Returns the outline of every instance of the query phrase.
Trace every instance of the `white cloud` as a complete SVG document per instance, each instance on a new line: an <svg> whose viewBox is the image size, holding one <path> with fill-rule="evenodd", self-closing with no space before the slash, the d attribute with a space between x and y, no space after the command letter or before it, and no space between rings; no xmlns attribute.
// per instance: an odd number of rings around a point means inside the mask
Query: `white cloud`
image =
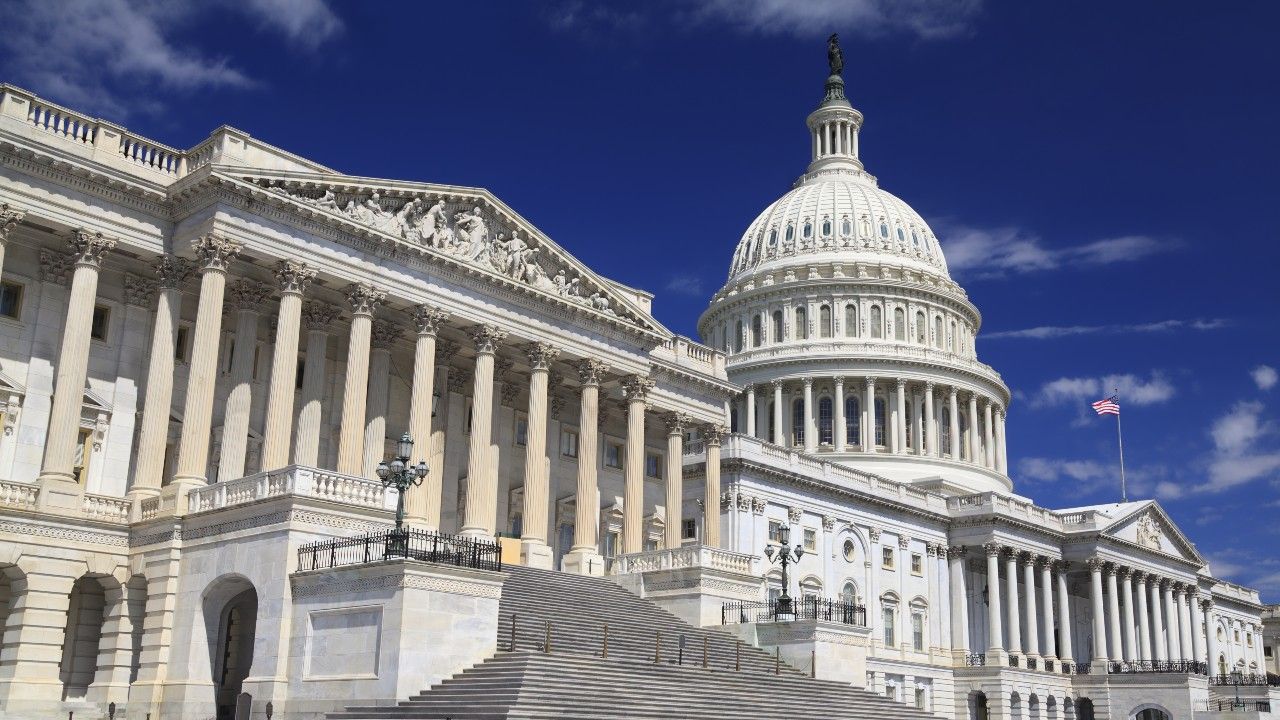
<svg viewBox="0 0 1280 720"><path fill-rule="evenodd" d="M1149 236L1134 235L1098 240L1086 244L1059 248L1047 247L1039 236L1017 227L979 228L949 223L944 220L933 223L939 232L950 271L957 276L977 279L1002 277L1008 275L1048 271L1071 267L1086 268L1135 261L1167 250L1176 244L1171 242L1159 241Z"/></svg>
<svg viewBox="0 0 1280 720"><path fill-rule="evenodd" d="M83 111L122 120L138 110L153 112L161 107L156 98L164 91L188 93L203 89L252 87L257 83L228 58L212 55L174 38L176 30L196 19L213 5L190 5L134 0L104 0L72 4L42 0L21 0L7 10L5 32L0 34L0 53L13 80L33 91ZM252 0L244 4L226 3L219 11L229 8L249 15L298 44L314 47L340 30L342 24L322 0Z"/></svg>
<svg viewBox="0 0 1280 720"><path fill-rule="evenodd" d="M1260 365L1251 371L1251 377L1259 389L1264 391L1269 390L1275 386L1280 378L1275 368L1267 365Z"/></svg>
<svg viewBox="0 0 1280 720"><path fill-rule="evenodd" d="M689 274L678 274L670 277L664 287L665 292L701 298L706 296L702 279L695 275Z"/></svg>
<svg viewBox="0 0 1280 720"><path fill-rule="evenodd" d="M1209 432L1215 446L1206 461L1208 479L1194 488L1197 493L1216 492L1265 478L1274 480L1280 477L1280 452L1272 446L1258 447L1263 440L1274 438L1276 431L1275 425L1262 416L1266 406L1256 401L1244 401L1236 404L1224 415L1215 420Z"/></svg>
<svg viewBox="0 0 1280 720"><path fill-rule="evenodd" d="M860 34L869 36L891 32L908 32L922 39L941 39L966 34L982 8L981 0L702 0L695 16L710 21L725 23L741 31L763 34L790 34L800 36L824 36L834 31Z"/></svg>
<svg viewBox="0 0 1280 720"><path fill-rule="evenodd" d="M1111 375L1100 377L1062 377L1043 384L1032 400L1032 406L1049 406L1071 404L1083 405L1103 398L1118 390L1122 408L1127 404L1143 406L1161 403L1173 398L1174 387L1165 377L1157 372L1145 380L1133 374Z"/></svg>
<svg viewBox="0 0 1280 720"><path fill-rule="evenodd" d="M979 339L1051 339L1084 335L1144 333L1163 333L1186 329L1200 331L1217 329L1229 325L1229 321L1223 319L1195 320L1189 321L1172 319L1157 322L1130 324L1060 326L1043 326L982 334Z"/></svg>

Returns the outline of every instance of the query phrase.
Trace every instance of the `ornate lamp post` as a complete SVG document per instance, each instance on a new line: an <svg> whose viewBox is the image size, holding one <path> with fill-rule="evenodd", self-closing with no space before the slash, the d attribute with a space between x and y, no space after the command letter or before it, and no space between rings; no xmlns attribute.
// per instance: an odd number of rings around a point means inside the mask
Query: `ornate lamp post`
<svg viewBox="0 0 1280 720"><path fill-rule="evenodd" d="M415 465L409 465L414 443L412 438L406 431L397 443L397 456L389 462L384 460L377 465L376 472L384 487L396 489L398 495L394 534L388 541L385 555L389 557L398 556L407 557L408 547L408 537L403 525L405 509L405 494L410 487L420 486L429 471L425 460L421 460Z"/></svg>
<svg viewBox="0 0 1280 720"><path fill-rule="evenodd" d="M782 592L776 603L774 610L775 619L784 620L794 620L793 600L788 593L789 583L787 569L789 564L798 563L804 554L803 546L798 542L793 548L789 543L789 526L783 523L778 530L778 545L768 544L764 551L766 558L771 562L780 564L782 572Z"/></svg>

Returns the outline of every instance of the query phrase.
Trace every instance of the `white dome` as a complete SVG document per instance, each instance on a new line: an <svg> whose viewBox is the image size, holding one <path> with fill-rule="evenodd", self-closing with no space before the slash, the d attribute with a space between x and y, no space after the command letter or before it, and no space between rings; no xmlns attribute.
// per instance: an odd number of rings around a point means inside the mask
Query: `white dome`
<svg viewBox="0 0 1280 720"><path fill-rule="evenodd" d="M850 169L809 173L791 190L769 206L752 222L738 244L729 273L730 280L762 270L820 262L892 262L949 278L946 263L936 236L917 212L899 198L877 187L874 178L862 171Z"/></svg>

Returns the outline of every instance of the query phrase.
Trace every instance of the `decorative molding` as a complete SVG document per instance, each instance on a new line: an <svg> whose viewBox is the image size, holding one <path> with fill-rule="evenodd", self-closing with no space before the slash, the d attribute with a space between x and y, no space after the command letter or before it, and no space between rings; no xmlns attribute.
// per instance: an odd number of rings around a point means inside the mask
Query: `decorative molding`
<svg viewBox="0 0 1280 720"><path fill-rule="evenodd" d="M602 377L608 370L608 365L602 361L592 358L575 361L573 365L577 372L582 386L598 386Z"/></svg>
<svg viewBox="0 0 1280 720"><path fill-rule="evenodd" d="M7 240L9 235L12 231L22 220L27 211L6 203L0 203L0 245L3 245Z"/></svg>
<svg viewBox="0 0 1280 720"><path fill-rule="evenodd" d="M97 532L85 529L78 525L68 525L66 519L55 526L42 523L23 523L5 520L0 520L0 533L12 533L16 535L45 537L64 541L90 543L114 547L129 547L129 538L127 533L115 533Z"/></svg>
<svg viewBox="0 0 1280 720"><path fill-rule="evenodd" d="M152 266L156 274L159 287L163 289L176 289L193 274L193 263L188 259L166 253L159 256L153 261Z"/></svg>
<svg viewBox="0 0 1280 720"><path fill-rule="evenodd" d="M656 384L651 378L641 375L630 375L623 379L621 384L624 396L630 401L645 402L649 393Z"/></svg>
<svg viewBox="0 0 1280 720"><path fill-rule="evenodd" d="M263 303L271 294L270 288L263 283L250 279L241 279L231 283L227 288L226 293L228 305L237 309L257 312L261 312Z"/></svg>
<svg viewBox="0 0 1280 720"><path fill-rule="evenodd" d="M472 328L470 334L478 354L496 354L497 348L501 341L507 337L508 333L492 325L480 325Z"/></svg>
<svg viewBox="0 0 1280 720"><path fill-rule="evenodd" d="M242 248L241 244L215 234L206 234L194 240L192 244L192 249L196 256L198 271L202 273L208 271L225 272L231 260L237 256Z"/></svg>
<svg viewBox="0 0 1280 720"><path fill-rule="evenodd" d="M427 304L421 304L411 308L411 313L418 335L436 336L444 322L451 316L448 312Z"/></svg>
<svg viewBox="0 0 1280 720"><path fill-rule="evenodd" d="M274 271L281 294L304 294L316 275L316 270L309 268L306 263L294 260L279 260Z"/></svg>
<svg viewBox="0 0 1280 720"><path fill-rule="evenodd" d="M129 273L125 273L123 291L126 304L143 308L150 308L154 300L158 284L155 280L145 278Z"/></svg>
<svg viewBox="0 0 1280 720"><path fill-rule="evenodd" d="M332 328L333 323L337 320L341 313L339 308L331 304L318 301L310 301L303 307L302 316L308 330L329 332Z"/></svg>
<svg viewBox="0 0 1280 720"><path fill-rule="evenodd" d="M435 360L437 365L447 367L449 361L456 356L460 349L460 345L455 341L445 338L439 338L436 343Z"/></svg>
<svg viewBox="0 0 1280 720"><path fill-rule="evenodd" d="M41 282L49 283L61 286L66 286L67 276L73 262L69 255L42 248L39 252L39 261L40 267L38 276Z"/></svg>
<svg viewBox="0 0 1280 720"><path fill-rule="evenodd" d="M373 318L371 332L371 345L373 349L389 350L403 334L403 329L392 321L384 318Z"/></svg>
<svg viewBox="0 0 1280 720"><path fill-rule="evenodd" d="M344 293L354 315L361 315L372 316L378 307L382 305L385 301L387 293L367 283L352 283L346 287Z"/></svg>
<svg viewBox="0 0 1280 720"><path fill-rule="evenodd" d="M525 353L529 361L532 370L537 371L549 371L551 364L560 354L560 350L550 343L542 342L534 342L525 347Z"/></svg>
<svg viewBox="0 0 1280 720"><path fill-rule="evenodd" d="M82 228L75 231L74 237L69 240L71 260L77 265L83 265L99 269L107 253L116 247L117 243L115 239L107 238L100 232L90 231Z"/></svg>
<svg viewBox="0 0 1280 720"><path fill-rule="evenodd" d="M791 523L800 523L803 516L803 511L800 507L788 507L787 513L788 515L788 521Z"/></svg>

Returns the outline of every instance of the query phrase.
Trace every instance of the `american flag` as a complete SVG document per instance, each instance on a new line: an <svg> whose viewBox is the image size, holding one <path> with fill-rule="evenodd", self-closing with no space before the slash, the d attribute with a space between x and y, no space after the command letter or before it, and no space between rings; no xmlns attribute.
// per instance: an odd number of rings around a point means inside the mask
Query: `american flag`
<svg viewBox="0 0 1280 720"><path fill-rule="evenodd" d="M1114 395L1105 399L1092 403L1092 407L1098 415L1120 415L1120 407Z"/></svg>

